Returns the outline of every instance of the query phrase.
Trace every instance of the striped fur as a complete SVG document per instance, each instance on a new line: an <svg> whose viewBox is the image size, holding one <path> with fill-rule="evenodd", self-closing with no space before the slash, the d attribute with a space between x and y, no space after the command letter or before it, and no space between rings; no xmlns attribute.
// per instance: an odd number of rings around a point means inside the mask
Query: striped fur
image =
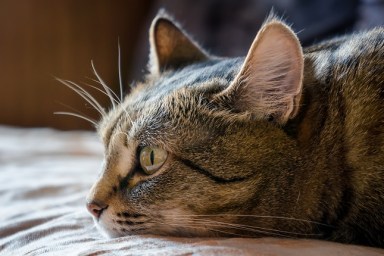
<svg viewBox="0 0 384 256"><path fill-rule="evenodd" d="M87 200L102 202L108 206L97 221L97 226L110 237L134 234L152 234L186 236L245 236L249 237L270 236L315 238L383 247L384 243L384 102L384 30L381 28L328 41L304 50L303 54L297 38L287 25L273 17L264 24L246 58L220 58L209 55L194 42L168 17L156 17L151 29L152 60L149 74L125 99L104 116L97 127L105 145L105 161L101 175L91 190ZM153 145L164 149L169 153L166 162L155 174L146 175L139 166L138 155L140 148ZM171 46L167 45L169 35L176 39ZM283 41L273 44L276 37Z"/></svg>

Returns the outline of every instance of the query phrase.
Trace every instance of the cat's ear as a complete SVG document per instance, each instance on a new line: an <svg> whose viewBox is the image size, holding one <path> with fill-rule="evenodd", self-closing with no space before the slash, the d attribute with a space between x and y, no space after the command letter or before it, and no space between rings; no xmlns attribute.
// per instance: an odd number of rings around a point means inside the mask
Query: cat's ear
<svg viewBox="0 0 384 256"><path fill-rule="evenodd" d="M149 69L152 74L158 74L166 70L179 68L190 64L208 59L208 54L203 51L187 34L183 32L181 28L162 10L153 21L150 30L150 58Z"/></svg>
<svg viewBox="0 0 384 256"><path fill-rule="evenodd" d="M280 124L286 123L288 119L292 118L297 114L302 90L303 68L303 53L298 39L294 33L287 25L276 19L272 19L262 26L250 48L240 71L232 84L224 91L219 96L231 101L232 107L239 111L247 111L260 117L271 117Z"/></svg>

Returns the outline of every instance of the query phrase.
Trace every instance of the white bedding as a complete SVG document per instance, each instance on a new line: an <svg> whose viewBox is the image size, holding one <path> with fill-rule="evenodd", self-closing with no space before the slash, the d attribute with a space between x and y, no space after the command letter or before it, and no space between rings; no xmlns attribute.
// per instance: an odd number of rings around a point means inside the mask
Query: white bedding
<svg viewBox="0 0 384 256"><path fill-rule="evenodd" d="M102 146L93 132L61 132L49 129L23 129L0 126L0 255L188 255L373 255L384 255L384 250L372 248L310 240L296 240L267 238L257 239L234 238L214 239L198 239L146 236L132 236L114 239L106 239L99 234L94 226L91 218L85 210L84 203L86 193L97 176L102 158Z"/></svg>

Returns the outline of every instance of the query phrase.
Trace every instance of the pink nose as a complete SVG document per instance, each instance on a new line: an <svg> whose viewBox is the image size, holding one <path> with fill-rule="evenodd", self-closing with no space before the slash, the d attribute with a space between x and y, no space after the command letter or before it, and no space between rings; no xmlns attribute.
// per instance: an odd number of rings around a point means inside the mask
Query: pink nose
<svg viewBox="0 0 384 256"><path fill-rule="evenodd" d="M87 202L86 206L88 211L95 217L98 219L101 215L104 210L107 209L108 205L104 204L100 202L94 201L90 201L92 202Z"/></svg>

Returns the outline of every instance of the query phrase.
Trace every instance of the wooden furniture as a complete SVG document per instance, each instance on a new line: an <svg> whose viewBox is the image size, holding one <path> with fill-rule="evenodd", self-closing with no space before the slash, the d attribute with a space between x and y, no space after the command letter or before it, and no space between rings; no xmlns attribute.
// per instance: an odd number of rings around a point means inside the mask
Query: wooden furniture
<svg viewBox="0 0 384 256"><path fill-rule="evenodd" d="M94 78L91 68L91 60L93 60L98 71L103 78L114 90L118 92L118 39L122 50L122 67L124 81L130 80L129 74L138 35L145 28L141 27L146 16L150 1L98 0L60 0L56 1L44 0L25 1L21 0L3 0L0 6L0 123L5 124L23 126L48 126L63 129L88 129L93 127L87 123L77 118L64 116L57 116L52 113L58 111L72 111L62 103L87 114L93 118L97 118L97 113L90 108L83 99L55 80L55 77L71 80L79 83L83 82L92 83L87 77ZM109 105L108 100L96 91L95 96L105 106Z"/></svg>

